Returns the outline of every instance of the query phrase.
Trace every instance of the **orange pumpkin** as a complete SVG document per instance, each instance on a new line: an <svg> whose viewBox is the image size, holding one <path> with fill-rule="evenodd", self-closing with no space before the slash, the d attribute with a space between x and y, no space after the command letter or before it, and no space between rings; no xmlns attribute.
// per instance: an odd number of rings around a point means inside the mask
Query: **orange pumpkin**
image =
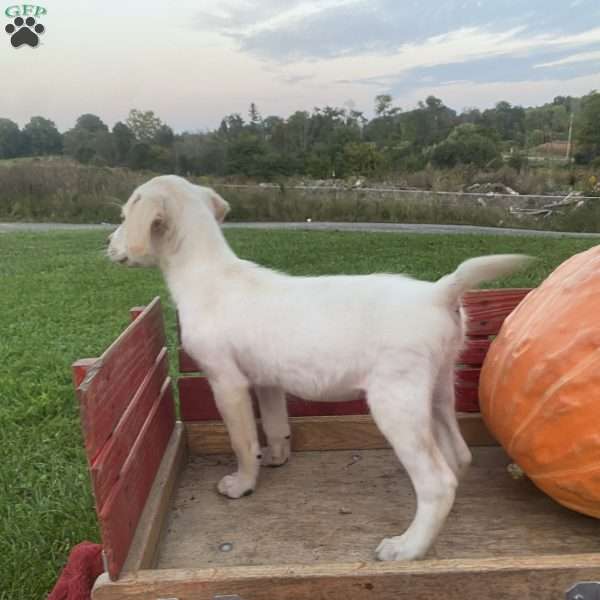
<svg viewBox="0 0 600 600"><path fill-rule="evenodd" d="M558 267L540 286L529 294L506 320L498 336L492 344L483 365L479 392L481 413L489 429L517 464L538 487L564 506L600 519L600 245L571 258Z"/></svg>

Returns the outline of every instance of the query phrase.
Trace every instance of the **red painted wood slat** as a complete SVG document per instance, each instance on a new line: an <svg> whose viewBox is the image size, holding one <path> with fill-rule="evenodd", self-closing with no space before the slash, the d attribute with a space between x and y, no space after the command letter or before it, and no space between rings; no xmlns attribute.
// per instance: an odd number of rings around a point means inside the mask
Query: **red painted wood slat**
<svg viewBox="0 0 600 600"><path fill-rule="evenodd" d="M531 290L527 289L499 289L497 290L479 290L468 292L463 299L463 304L468 316L467 334L471 336L484 336L497 334L504 320Z"/></svg>
<svg viewBox="0 0 600 600"><path fill-rule="evenodd" d="M139 317L141 315L145 308L145 306L135 306L130 309L130 315L131 321L133 321Z"/></svg>
<svg viewBox="0 0 600 600"><path fill-rule="evenodd" d="M467 337L465 348L460 355L458 359L457 364L461 365L478 366L482 365L490 345L491 341L488 336L483 337Z"/></svg>
<svg viewBox="0 0 600 600"><path fill-rule="evenodd" d="M85 358L75 361L72 365L72 375L73 383L75 388L79 387L87 375L88 371L91 367L99 358Z"/></svg>
<svg viewBox="0 0 600 600"><path fill-rule="evenodd" d="M112 435L103 447L93 462L90 469L97 509L101 510L113 486L119 478L121 470L153 405L160 394L168 375L168 357L166 348L163 348L128 407L123 414Z"/></svg>
<svg viewBox="0 0 600 600"><path fill-rule="evenodd" d="M178 381L179 388L180 416L183 421L201 421L220 420L220 416L212 395L207 379L203 377L180 377ZM294 417L315 416L356 415L369 413L365 398L349 401L336 402L316 401L308 401L288 394L288 415ZM469 367L456 370L457 375L455 389L457 411L473 411L477 405L477 388L480 371L479 367Z"/></svg>
<svg viewBox="0 0 600 600"><path fill-rule="evenodd" d="M460 412L479 412L478 388L480 373L480 368L459 368L455 370L455 402L456 410Z"/></svg>
<svg viewBox="0 0 600 600"><path fill-rule="evenodd" d="M86 378L77 389L80 405L80 416L88 459L90 464L112 433L116 425L165 343L164 323L159 298L155 298L139 317L134 320L89 370Z"/></svg>
<svg viewBox="0 0 600 600"><path fill-rule="evenodd" d="M178 350L179 366L179 371L182 373L197 373L202 371L202 369L187 353L181 346Z"/></svg>
<svg viewBox="0 0 600 600"><path fill-rule="evenodd" d="M179 377L178 382L180 416L183 421L203 421L220 419L218 411L216 407L211 389L207 378L203 377Z"/></svg>
<svg viewBox="0 0 600 600"><path fill-rule="evenodd" d="M159 398L157 398L122 469L120 478L112 490L99 514L103 545L110 577L114 579L118 576L126 559L138 522L175 423L175 414L170 380L166 379Z"/></svg>

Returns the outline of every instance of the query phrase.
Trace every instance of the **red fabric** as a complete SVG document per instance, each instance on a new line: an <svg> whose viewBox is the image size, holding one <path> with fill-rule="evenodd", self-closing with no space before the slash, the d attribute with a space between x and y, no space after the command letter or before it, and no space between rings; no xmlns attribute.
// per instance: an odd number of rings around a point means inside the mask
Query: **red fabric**
<svg viewBox="0 0 600 600"><path fill-rule="evenodd" d="M53 590L46 600L90 600L92 588L96 579L104 571L101 557L102 546L87 541L79 544L72 549L67 562Z"/></svg>

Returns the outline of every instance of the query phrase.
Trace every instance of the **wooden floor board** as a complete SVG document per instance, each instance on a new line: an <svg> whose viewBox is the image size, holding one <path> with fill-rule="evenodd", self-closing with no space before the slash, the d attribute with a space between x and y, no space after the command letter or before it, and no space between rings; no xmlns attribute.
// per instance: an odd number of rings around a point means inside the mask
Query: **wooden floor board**
<svg viewBox="0 0 600 600"><path fill-rule="evenodd" d="M216 494L216 484L220 478L234 469L234 458L226 455L192 457L183 472L174 499L157 563L158 569L262 565L313 564L372 560L375 548L382 537L401 534L412 518L415 506L414 494L408 478L390 450L364 450L360 451L300 452L294 454L289 464L281 468L262 470L258 489L253 495L239 500L230 500ZM499 447L474 448L474 463L459 490L456 503L441 534L429 555L430 559L479 558L600 552L600 522L563 509L540 492L526 479L513 480L506 470L509 460ZM232 544L229 552L221 551L222 544Z"/></svg>

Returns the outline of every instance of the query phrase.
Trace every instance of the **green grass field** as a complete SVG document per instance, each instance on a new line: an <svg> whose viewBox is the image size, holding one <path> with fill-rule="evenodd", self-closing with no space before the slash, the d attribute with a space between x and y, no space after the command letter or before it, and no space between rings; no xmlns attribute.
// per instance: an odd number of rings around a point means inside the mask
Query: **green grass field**
<svg viewBox="0 0 600 600"><path fill-rule="evenodd" d="M0 446L3 452L0 467L0 592L1 600L42 599L51 587L72 546L85 539L99 541L79 427L77 409L71 382L70 365L75 359L99 355L129 321L128 308L146 303L159 293L167 312L170 346L174 343L174 312L159 273L154 270L128 269L108 263L102 252L106 232L54 234L0 234ZM594 240L510 237L446 236L355 233L299 232L238 230L228 232L227 237L238 255L295 274L402 272L430 280L454 269L461 260L474 255L501 252L525 252L541 259L533 268L496 285L507 286L534 286L567 257L594 245Z"/></svg>

